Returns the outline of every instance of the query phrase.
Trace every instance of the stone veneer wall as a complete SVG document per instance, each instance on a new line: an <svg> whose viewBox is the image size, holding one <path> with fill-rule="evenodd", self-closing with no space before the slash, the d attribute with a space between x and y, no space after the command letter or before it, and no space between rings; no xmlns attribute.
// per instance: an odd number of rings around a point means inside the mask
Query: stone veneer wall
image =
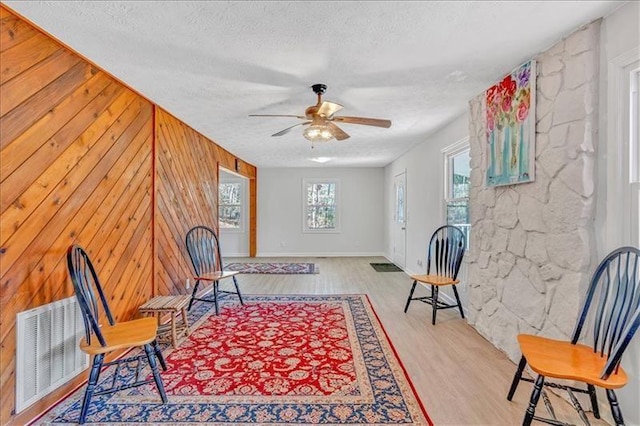
<svg viewBox="0 0 640 426"><path fill-rule="evenodd" d="M597 138L599 39L600 20L585 26L535 58L537 62L535 182L494 188L485 187L486 151L487 141L482 94L470 101L471 115L470 125L471 175L470 211L472 226L472 238L467 260L468 266L469 322L483 335L515 361L520 357L516 336L520 333L542 334L549 337L568 338L572 333L584 291L596 262L594 221L595 215L595 142Z"/></svg>

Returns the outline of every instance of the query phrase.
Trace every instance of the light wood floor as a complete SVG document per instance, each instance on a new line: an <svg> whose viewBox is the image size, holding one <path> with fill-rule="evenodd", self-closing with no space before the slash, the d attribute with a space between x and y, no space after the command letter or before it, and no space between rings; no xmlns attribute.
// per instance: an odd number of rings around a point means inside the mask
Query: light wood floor
<svg viewBox="0 0 640 426"><path fill-rule="evenodd" d="M429 415L436 425L521 425L532 385L522 381L512 402L507 401L506 397L516 366L502 353L480 335L460 317L458 311L452 309L439 312L436 326L431 325L431 306L414 301L406 315L403 310L411 284L409 277L401 272L376 272L368 263L388 261L380 257L320 258L298 258L226 258L225 262L259 261L264 262L314 262L319 268L321 273L313 275L239 275L239 284L243 294L367 294L402 361ZM582 425L578 416L568 403L550 394L556 413L560 419ZM536 412L547 416L541 399ZM591 424L606 424L596 419L589 413Z"/></svg>

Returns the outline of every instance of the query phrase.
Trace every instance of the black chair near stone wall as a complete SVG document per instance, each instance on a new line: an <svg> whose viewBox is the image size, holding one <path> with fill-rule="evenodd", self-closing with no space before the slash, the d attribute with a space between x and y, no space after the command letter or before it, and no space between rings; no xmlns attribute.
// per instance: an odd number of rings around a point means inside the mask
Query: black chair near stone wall
<svg viewBox="0 0 640 426"><path fill-rule="evenodd" d="M456 286L459 282L457 277L465 251L466 243L466 238L462 230L455 226L445 225L435 230L430 239L426 262L426 275L413 275L409 278L414 279L404 310L405 314L412 300L416 300L432 305L432 324L435 326L437 311L443 309L458 308L463 319L464 313ZM451 286L458 304L448 304L439 299L439 289L444 286ZM427 296L413 297L418 283L430 287L432 293Z"/></svg>
<svg viewBox="0 0 640 426"><path fill-rule="evenodd" d="M520 381L533 382L534 386L522 425L529 425L534 420L556 425L564 423L558 421L544 390L544 386L567 391L570 399L584 422L588 425L588 420L574 392L589 394L594 416L600 418L595 386L605 389L614 421L618 425L624 424L623 416L614 390L623 387L627 382L627 375L620 365L621 357L640 325L640 250L633 247L622 247L613 251L603 259L593 275L570 341L565 341L527 334L519 334L518 339L522 355L507 397L511 401ZM541 394L551 418L544 418L534 414ZM521 376L527 363L538 376L535 380ZM583 383L587 388L572 386L561 380L570 380Z"/></svg>

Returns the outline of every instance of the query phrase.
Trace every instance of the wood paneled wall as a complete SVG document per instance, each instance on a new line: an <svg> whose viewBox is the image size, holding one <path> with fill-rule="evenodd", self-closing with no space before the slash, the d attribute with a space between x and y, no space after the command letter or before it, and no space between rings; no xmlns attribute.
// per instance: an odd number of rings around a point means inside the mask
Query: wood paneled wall
<svg viewBox="0 0 640 426"><path fill-rule="evenodd" d="M80 244L90 253L117 319L131 319L136 313L137 307L155 294L185 293L183 282L191 273L182 241L189 226L200 223L215 226L217 222L217 177L218 163L234 170L236 158L115 79L0 5L0 390L0 424L23 423L25 414L14 416L15 362L15 319L17 313L74 295L66 268L66 250L72 242ZM256 168L240 161L240 172L251 179L255 188ZM55 393L60 396L87 377L85 371L72 383ZM26 411L33 416L45 407L51 397L38 406Z"/></svg>
<svg viewBox="0 0 640 426"><path fill-rule="evenodd" d="M193 275L184 240L187 232L194 225L205 225L217 230L218 226L217 214L218 208L218 175L219 165L229 169L235 169L235 157L231 154L163 110L156 108L156 185L157 189L156 234L157 244L156 293L163 294L190 293L185 287L185 279ZM240 172L255 182L256 168L239 160L238 168Z"/></svg>

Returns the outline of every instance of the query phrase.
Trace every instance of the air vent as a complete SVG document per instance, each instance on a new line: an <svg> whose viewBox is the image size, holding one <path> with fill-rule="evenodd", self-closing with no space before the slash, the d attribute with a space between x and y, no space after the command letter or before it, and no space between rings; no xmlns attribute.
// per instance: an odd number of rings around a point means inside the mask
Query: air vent
<svg viewBox="0 0 640 426"><path fill-rule="evenodd" d="M84 333L83 321L76 297L71 297L16 314L16 414L70 380L88 367L89 357L79 350L79 342Z"/></svg>

